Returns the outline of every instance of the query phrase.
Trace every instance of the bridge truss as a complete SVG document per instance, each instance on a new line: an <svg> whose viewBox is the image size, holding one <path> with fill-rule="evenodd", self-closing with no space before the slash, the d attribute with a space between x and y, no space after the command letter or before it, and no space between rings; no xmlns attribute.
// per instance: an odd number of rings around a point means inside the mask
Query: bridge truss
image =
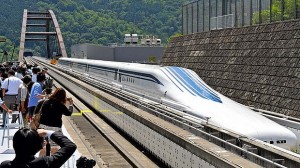
<svg viewBox="0 0 300 168"><path fill-rule="evenodd" d="M53 11L49 10L45 12L33 11L29 11L25 9L23 14L23 18L20 43L19 56L18 61L22 62L25 49L25 43L30 41L31 42L45 42L46 50L46 56L47 58L58 57L67 57L67 55L62 35L55 15Z"/></svg>

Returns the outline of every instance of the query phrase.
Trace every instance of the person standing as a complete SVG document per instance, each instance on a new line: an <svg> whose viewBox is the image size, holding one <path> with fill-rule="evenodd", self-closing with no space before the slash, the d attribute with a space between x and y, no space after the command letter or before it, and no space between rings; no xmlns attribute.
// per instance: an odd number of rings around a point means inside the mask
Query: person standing
<svg viewBox="0 0 300 168"><path fill-rule="evenodd" d="M44 67L42 70L42 73L44 73L46 77L46 79L49 78L48 75L48 68Z"/></svg>
<svg viewBox="0 0 300 168"><path fill-rule="evenodd" d="M8 78L3 81L2 86L1 85L2 91L3 101L5 101L6 105L12 109L12 107L14 106L13 105L17 107L17 98L19 86L24 82L22 80L16 77L15 78L15 73L13 70L9 70L8 73ZM6 116L6 112L4 112L3 115L3 123L4 123ZM16 117L14 114L12 120L15 121ZM13 109L13 110L17 110L15 109Z"/></svg>
<svg viewBox="0 0 300 168"><path fill-rule="evenodd" d="M40 71L41 72L40 68L36 66L32 68L32 80L33 82L37 82L37 75Z"/></svg>
<svg viewBox="0 0 300 168"><path fill-rule="evenodd" d="M24 122L24 126L26 126L28 122L28 118L26 117L28 112L28 108L29 94L28 85L32 82L31 77L32 76L26 75L25 75L23 79L22 78L23 82L24 83L19 86L18 101L20 103L19 107L20 107L19 109L22 114Z"/></svg>
<svg viewBox="0 0 300 168"><path fill-rule="evenodd" d="M3 86L3 82L5 81L6 78L7 80L8 76L7 72L4 71L1 75L1 87ZM3 96L2 89L1 90L0 96L3 101Z"/></svg>
<svg viewBox="0 0 300 168"><path fill-rule="evenodd" d="M40 100L42 99L47 95L43 94L45 78L45 75L42 73L40 71L37 75L37 82L36 82L33 84L31 89L30 94L28 105L28 110L30 119L32 118L35 108L37 105L39 101Z"/></svg>
<svg viewBox="0 0 300 168"><path fill-rule="evenodd" d="M21 66L17 66L16 69L16 71L15 76L20 79L23 79L24 75L23 75Z"/></svg>
<svg viewBox="0 0 300 168"><path fill-rule="evenodd" d="M67 98L66 96L66 92L65 90L61 88L57 88L50 96L48 100L43 100L46 102L40 102L38 105L42 107L38 107L36 109L37 112L41 108L41 114L40 123L39 127L41 128L53 130L61 130L62 124L62 115L70 116L72 114L73 110L73 101L71 98ZM69 103L69 108L67 108L65 104L66 104L67 100Z"/></svg>
<svg viewBox="0 0 300 168"><path fill-rule="evenodd" d="M3 65L1 63L0 66L0 87L1 87L3 82L5 78L2 77L6 75L4 75L5 73L5 69ZM3 97L2 92L1 90L0 97L3 101ZM0 112L3 113L3 110L0 106Z"/></svg>

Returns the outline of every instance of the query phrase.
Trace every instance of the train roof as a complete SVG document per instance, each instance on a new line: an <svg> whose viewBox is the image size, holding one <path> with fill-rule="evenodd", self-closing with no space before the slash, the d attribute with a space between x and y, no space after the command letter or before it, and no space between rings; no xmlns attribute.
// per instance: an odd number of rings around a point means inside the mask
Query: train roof
<svg viewBox="0 0 300 168"><path fill-rule="evenodd" d="M144 66L150 67L154 69L156 68L160 68L163 66L159 65L153 65L149 64L135 63L124 62L108 61L101 60L87 59L70 58L60 58L60 60L70 61L80 63L84 63L92 65L99 65L104 66L106 65L110 67L121 67L129 65L136 67L146 67Z"/></svg>

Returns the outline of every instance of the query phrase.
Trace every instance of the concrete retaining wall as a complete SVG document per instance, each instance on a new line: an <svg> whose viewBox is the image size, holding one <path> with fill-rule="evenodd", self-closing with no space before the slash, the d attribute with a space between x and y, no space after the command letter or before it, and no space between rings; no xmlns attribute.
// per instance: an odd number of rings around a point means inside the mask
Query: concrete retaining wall
<svg viewBox="0 0 300 168"><path fill-rule="evenodd" d="M175 38L168 46L164 54L162 61L162 65L167 65L180 66L192 69L209 85L221 93L243 104L270 111L286 114L291 116L300 117L300 20L254 26L216 30L183 36Z"/></svg>

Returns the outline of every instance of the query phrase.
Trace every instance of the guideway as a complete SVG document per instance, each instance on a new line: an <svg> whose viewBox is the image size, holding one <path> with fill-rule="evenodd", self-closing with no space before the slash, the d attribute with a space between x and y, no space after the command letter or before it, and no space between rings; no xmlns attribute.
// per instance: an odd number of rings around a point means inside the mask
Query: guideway
<svg viewBox="0 0 300 168"><path fill-rule="evenodd" d="M95 106L90 99L90 106L95 108L101 114L114 123L136 140L143 146L157 157L161 159L162 162L167 162L167 164L172 161L168 155L164 155L164 152L171 149L161 149L161 142L165 143L164 139L159 139L165 137L181 147L179 151L183 149L189 151L198 150L197 147L189 147L185 142L179 143L180 140L176 139L181 137L181 133L176 129L172 133L179 133L169 138L170 133L159 130L161 123L168 123L163 120L153 123L154 119L149 119L153 126L147 122L141 122L145 120L138 118L139 110L142 116L149 113L141 109L146 109L149 105L143 106L138 104L139 108L135 107L128 109L131 104L136 104L136 102L129 103L120 100L114 96L118 95L122 97L123 92L118 91L115 93L112 92L108 94L99 90L99 88L103 89L99 83L92 79L79 75L79 79L88 82L89 84L74 80L77 85L82 85L83 88L104 101L112 105L111 109L102 110L94 107ZM209 137L209 141L214 142L219 138L214 137L214 132L218 132L227 139L223 140L219 139L216 144L220 143L221 147L226 146L226 149L230 149L230 151L225 150L224 148L219 148L223 151L230 153L232 151L238 151L238 155L242 154L243 157L266 167L273 165L279 167L299 167L299 156L296 154L291 153L293 152L288 153L273 147L270 145L265 145L248 138L233 134L223 130L221 128L217 128L208 124L204 126L212 130L210 134L204 135ZM194 134L189 131L193 132L198 129L187 126L180 128L189 132L185 139L195 144L198 138L202 139L202 136ZM230 139L238 139L248 147L243 150L230 141ZM74 79L67 75L63 74L60 70L56 72L69 79ZM142 133L146 132L149 127L152 131L145 135ZM97 85L97 88L91 87L90 84ZM153 113L157 116L162 116L158 113ZM177 156L177 160L181 157L183 156ZM215 153L220 153L220 149ZM172 130L170 127L166 130ZM152 144L152 147L147 145ZM169 152L174 154L174 151ZM176 156L171 156L171 158L176 157ZM223 152L225 156L227 153ZM185 157L181 160L187 159ZM107 97L103 95L109 95ZM170 164L176 164L175 162ZM135 123L136 121L140 122ZM167 144L164 144L163 147ZM255 152L259 151L259 153Z"/></svg>
<svg viewBox="0 0 300 168"><path fill-rule="evenodd" d="M124 131L138 143L155 156L161 159L162 162L173 167L199 167L203 165L210 167L239 167L236 165L240 165L244 167L258 167L260 166L245 159L203 139L185 130L144 111L98 89L71 77L61 72L51 68L52 70L76 84L77 87L81 86L86 90L98 98L103 102L110 104L110 106L106 106L104 109L95 107L95 100L91 99L87 101L89 107L96 111L101 115L104 116L122 130ZM76 89L72 87L73 92L78 92L81 88ZM102 105L102 103L96 101L97 104ZM79 93L81 98L83 94Z"/></svg>
<svg viewBox="0 0 300 168"><path fill-rule="evenodd" d="M77 97L73 96L74 104L78 111L77 113L73 113L72 118L64 117L74 123L71 127L75 128L77 130L75 133L75 137L79 135L80 139L82 139L84 143L81 143L83 149L88 150L92 157L96 160L99 165L106 167L113 167L117 166L126 167L159 167L156 163L150 160L143 152L139 150L125 138L120 135L119 133L106 123L93 112L94 110L87 106L82 103L89 102L95 102L95 96L81 88L78 88L77 84L70 82L70 79L62 77L58 74L54 73L50 68L49 70L49 75L56 79L57 83L54 84L58 87L67 87L66 90L70 90L71 94L78 93ZM88 126L87 122L91 123L92 127ZM101 132L102 136L98 136L99 132Z"/></svg>

